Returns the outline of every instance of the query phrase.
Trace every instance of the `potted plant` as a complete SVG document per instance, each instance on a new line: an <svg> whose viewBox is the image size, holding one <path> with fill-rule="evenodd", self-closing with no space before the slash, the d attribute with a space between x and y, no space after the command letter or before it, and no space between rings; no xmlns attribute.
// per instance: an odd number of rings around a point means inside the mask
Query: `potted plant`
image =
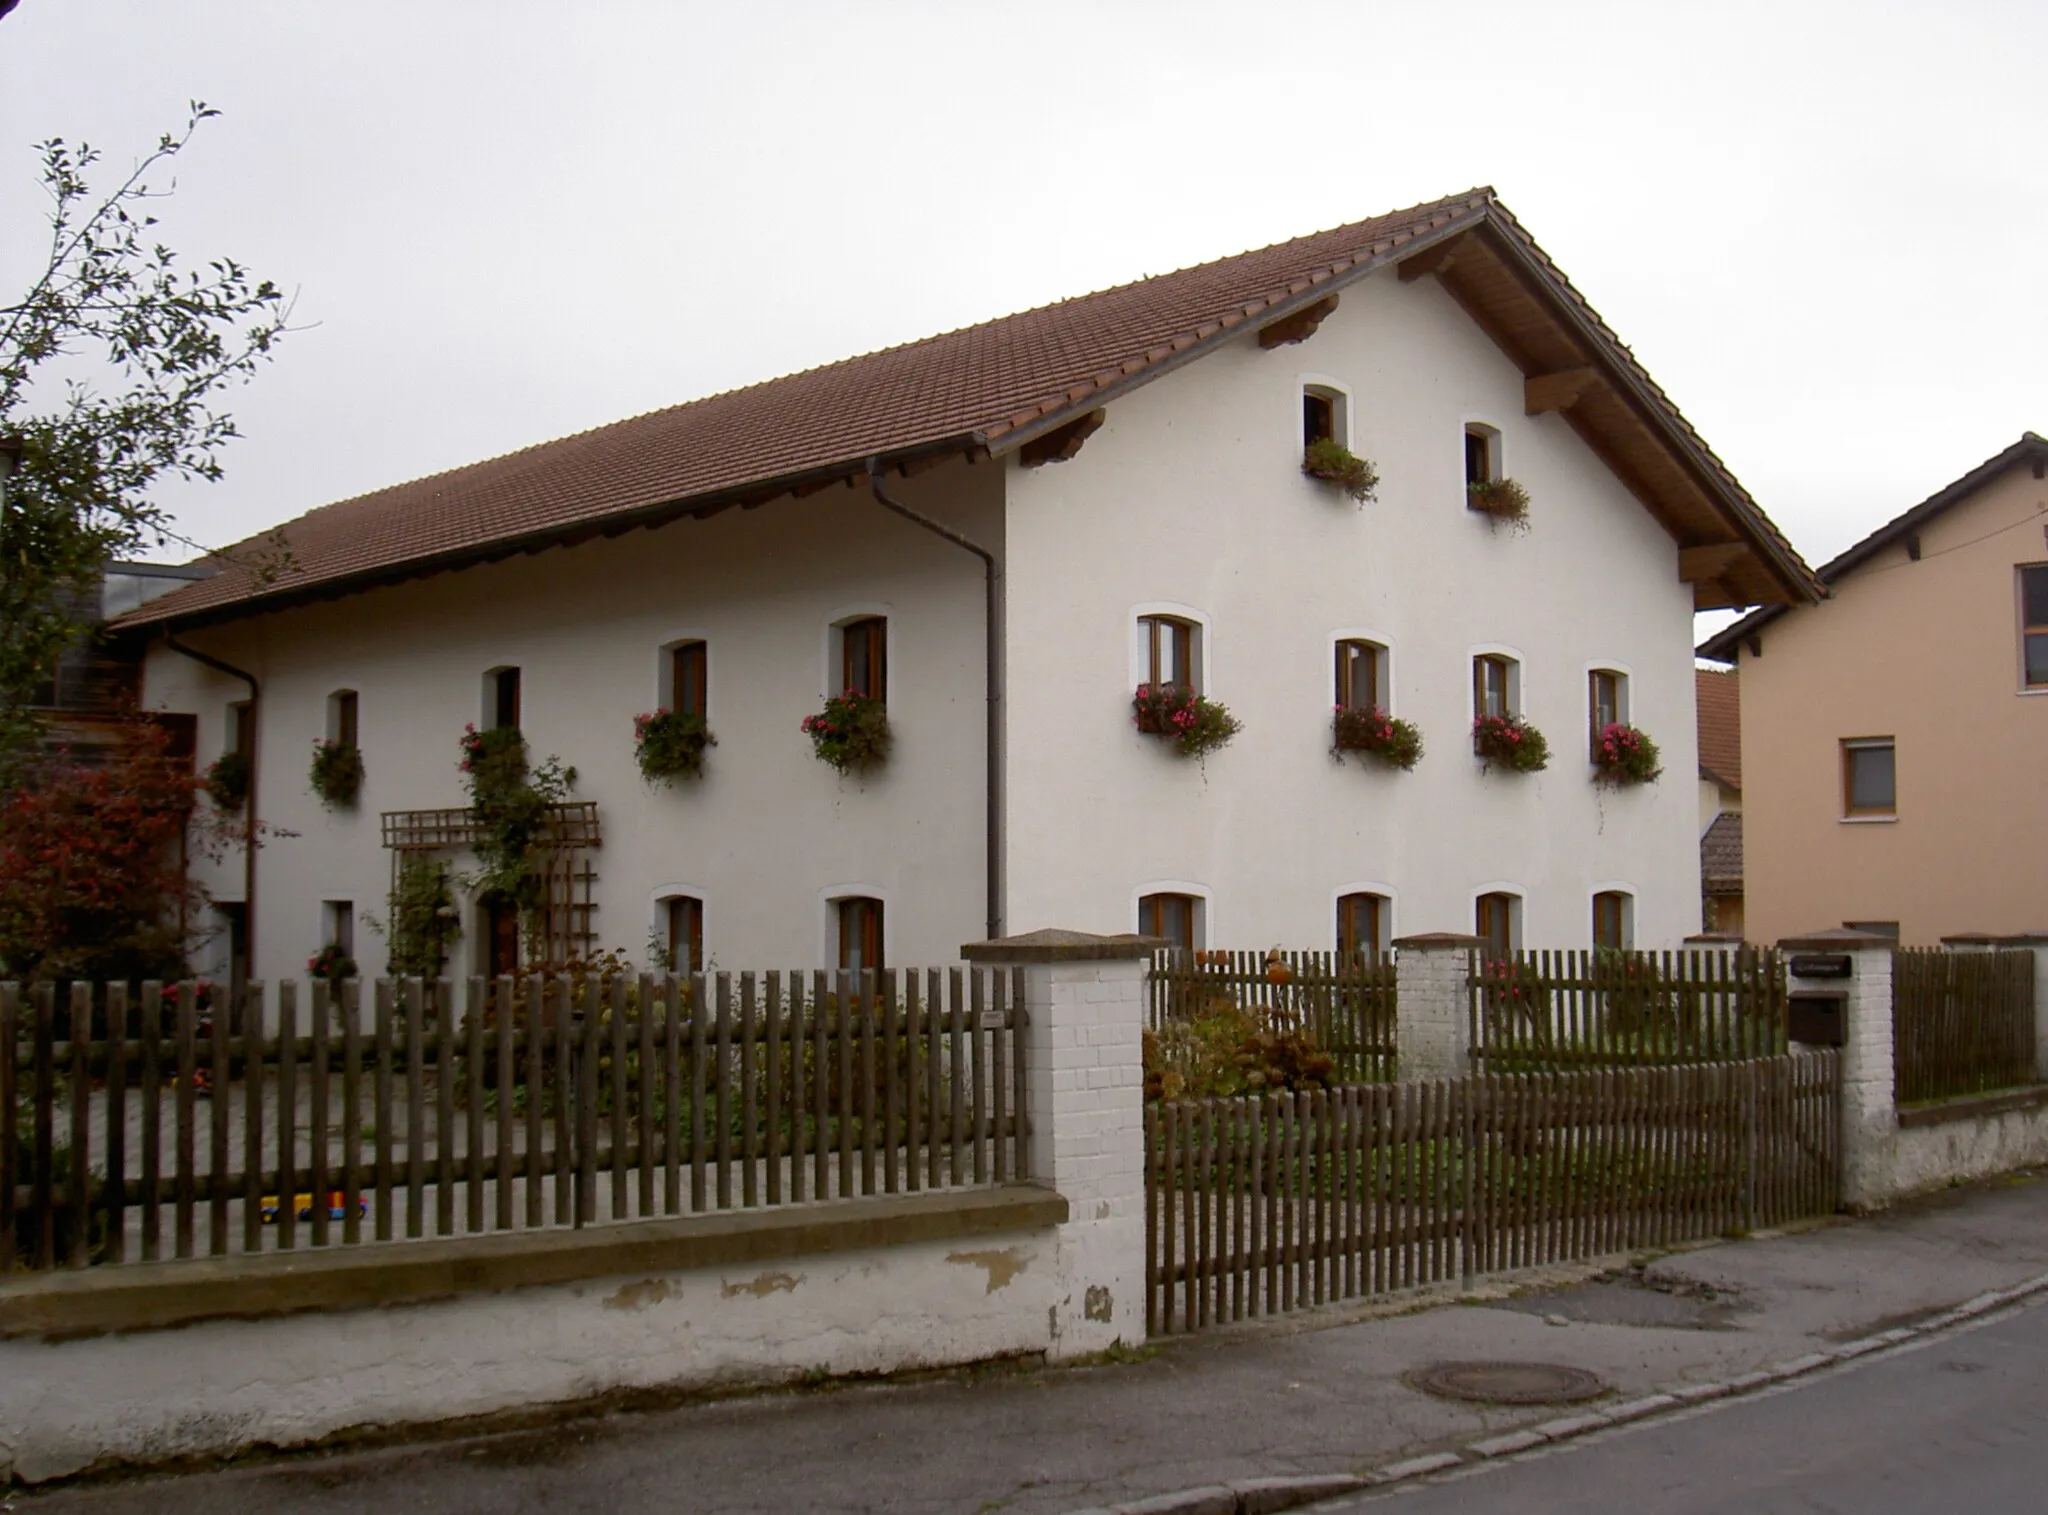
<svg viewBox="0 0 2048 1515"><path fill-rule="evenodd" d="M1617 786L1653 782L1661 773L1659 751L1654 741L1638 729L1624 723L1610 723L1602 727L1595 741L1593 755L1596 781L1609 783Z"/></svg>
<svg viewBox="0 0 2048 1515"><path fill-rule="evenodd" d="M1504 523L1523 531L1528 527L1529 497L1525 488L1511 477L1491 480L1470 482L1467 486L1468 507L1485 513L1494 523Z"/></svg>
<svg viewBox="0 0 2048 1515"><path fill-rule="evenodd" d="M1335 751L1369 754L1390 766L1404 770L1412 769L1423 753L1423 742L1418 729L1410 723L1391 716L1381 708L1375 707L1337 707L1333 717L1333 746Z"/></svg>
<svg viewBox="0 0 2048 1515"><path fill-rule="evenodd" d="M705 748L718 745L703 716L661 708L634 717L636 757L643 776L651 781L668 782L680 778L698 778L703 770Z"/></svg>
<svg viewBox="0 0 2048 1515"><path fill-rule="evenodd" d="M314 793L330 808L354 806L364 778L364 763L358 747L336 741L323 739L315 741L309 783Z"/></svg>
<svg viewBox="0 0 2048 1515"><path fill-rule="evenodd" d="M202 782L210 798L221 810L232 811L241 809L247 802L252 775L252 766L247 752L231 751L221 755L207 770Z"/></svg>
<svg viewBox="0 0 2048 1515"><path fill-rule="evenodd" d="M336 943L329 943L308 960L307 973L313 978L337 984L344 979L357 976L358 968L353 958Z"/></svg>
<svg viewBox="0 0 2048 1515"><path fill-rule="evenodd" d="M1331 438L1322 438L1308 444L1304 452L1302 472L1309 477L1335 485L1356 502L1363 503L1373 499L1379 479L1373 463L1355 454Z"/></svg>
<svg viewBox="0 0 2048 1515"><path fill-rule="evenodd" d="M1547 764L1548 753L1547 742L1540 732L1518 716L1481 715L1473 724L1474 753L1490 766L1498 764L1517 772L1529 773L1542 770Z"/></svg>
<svg viewBox="0 0 2048 1515"><path fill-rule="evenodd" d="M1139 732L1171 740L1180 755L1200 757L1228 743L1242 727L1223 704L1206 699L1187 686L1173 683L1139 685L1133 699L1134 722Z"/></svg>
<svg viewBox="0 0 2048 1515"><path fill-rule="evenodd" d="M800 728L813 739L815 755L842 774L863 773L884 763L892 745L892 735L883 701L851 689L829 699L821 712L805 717Z"/></svg>
<svg viewBox="0 0 2048 1515"><path fill-rule="evenodd" d="M487 807L493 799L507 794L524 784L527 768L527 747L518 727L496 727L480 731L472 724L466 724L461 741L460 771L466 776L475 804Z"/></svg>

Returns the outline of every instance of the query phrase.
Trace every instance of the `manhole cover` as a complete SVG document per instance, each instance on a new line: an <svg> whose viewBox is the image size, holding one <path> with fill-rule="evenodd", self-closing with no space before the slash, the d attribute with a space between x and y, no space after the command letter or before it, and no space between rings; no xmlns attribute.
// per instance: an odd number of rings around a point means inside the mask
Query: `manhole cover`
<svg viewBox="0 0 2048 1515"><path fill-rule="evenodd" d="M1410 1386L1433 1395L1467 1401L1502 1404L1543 1404L1579 1402L1606 1394L1608 1387L1598 1376L1581 1369L1555 1364L1508 1362L1455 1362L1434 1365L1405 1375Z"/></svg>

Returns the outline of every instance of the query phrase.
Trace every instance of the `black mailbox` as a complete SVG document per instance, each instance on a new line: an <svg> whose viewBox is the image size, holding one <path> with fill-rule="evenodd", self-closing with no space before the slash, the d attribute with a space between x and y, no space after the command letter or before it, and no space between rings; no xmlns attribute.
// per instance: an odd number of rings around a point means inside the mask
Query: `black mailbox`
<svg viewBox="0 0 2048 1515"><path fill-rule="evenodd" d="M1840 1047L1845 1043L1847 995L1845 991L1825 990L1795 990L1789 994L1787 1026L1789 1039L1793 1042L1819 1046Z"/></svg>
<svg viewBox="0 0 2048 1515"><path fill-rule="evenodd" d="M1852 964L1849 954L1830 954L1815 953L1793 955L1787 965L1790 976L1804 978L1845 978L1851 976Z"/></svg>

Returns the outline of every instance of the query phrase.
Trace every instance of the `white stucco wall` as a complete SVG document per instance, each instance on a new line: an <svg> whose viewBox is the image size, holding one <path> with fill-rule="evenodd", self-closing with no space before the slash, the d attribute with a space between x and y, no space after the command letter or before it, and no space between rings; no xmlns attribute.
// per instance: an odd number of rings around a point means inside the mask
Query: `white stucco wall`
<svg viewBox="0 0 2048 1515"><path fill-rule="evenodd" d="M1901 1128L1895 1134L1891 1171L1893 1199L1969 1182L2048 1162L2048 1109L2038 1107L1984 1115L1967 1116L1930 1125Z"/></svg>
<svg viewBox="0 0 2048 1515"><path fill-rule="evenodd" d="M1339 308L1305 344L1262 351L1252 335L1109 406L1106 423L1071 462L1009 473L1008 578L1009 926L1129 930L1140 890L1177 883L1204 885L1211 944L1333 946L1335 894L1371 881L1392 886L1394 934L1472 929L1474 895L1502 883L1524 893L1523 940L1530 947L1588 945L1594 891L1624 885L1634 893L1636 942L1672 946L1698 925L1698 852L1691 590L1677 579L1675 543L1557 416L1525 417L1521 374L1431 279L1401 286L1390 272L1344 290ZM1207 690L1245 723L1241 735L1202 764L1181 760L1130 725L1132 614L1160 603L1193 607L1206 621ZM1365 634L1391 647L1393 713L1420 725L1428 751L1411 774L1329 757L1333 639ZM1505 646L1522 660L1522 711L1550 739L1551 766L1541 775L1484 774L1470 751L1470 656ZM1660 744L1665 779L1632 792L1595 787L1586 755L1588 667L1629 672L1631 718ZM1381 472L1378 500L1361 507L1299 474L1303 383L1348 387L1352 442ZM1495 528L1463 503L1463 429L1471 421L1499 429L1503 472L1525 483L1533 500L1528 534Z"/></svg>
<svg viewBox="0 0 2048 1515"><path fill-rule="evenodd" d="M604 842L595 854L598 943L643 959L657 891L680 883L703 888L706 955L713 967L809 968L834 962L826 896L856 892L884 898L891 963L948 962L983 932L983 577L977 559L881 509L866 491L835 490L542 553L185 635L190 644L256 674L262 682L260 816L297 835L272 839L259 852L257 975L299 974L321 942L323 900L354 901L358 959L366 974L383 970L384 945L360 917L384 912L391 856L380 844L379 811L466 805L457 745L465 721L482 723L484 671L507 663L522 668L522 724L535 760L554 754L580 771L574 797L600 803ZM889 711L896 744L885 770L844 780L817 759L799 727L838 679L827 667L830 623L863 612L889 616ZM660 648L685 636L709 640L709 720L718 741L700 781L648 786L633 761L632 717L665 702ZM306 787L313 741L326 733L326 697L339 687L358 690L367 780L357 809L330 813ZM156 708L197 711L202 766L224 749L227 706L245 687L159 646L149 655L147 699ZM957 463L891 486L905 499L999 548L1001 471ZM242 897L239 855L201 873L217 899ZM450 972L475 972L481 932L466 910L467 934L450 959Z"/></svg>
<svg viewBox="0 0 2048 1515"><path fill-rule="evenodd" d="M185 1455L223 1455L256 1445L297 1447L352 1428L440 1421L639 1388L686 1388L949 1365L1049 1349L1051 1312L1058 1293L1056 1232L1030 1231L650 1277L616 1277L389 1309L236 1321L55 1343L0 1341L0 1475L37 1483L102 1462L154 1463Z"/></svg>

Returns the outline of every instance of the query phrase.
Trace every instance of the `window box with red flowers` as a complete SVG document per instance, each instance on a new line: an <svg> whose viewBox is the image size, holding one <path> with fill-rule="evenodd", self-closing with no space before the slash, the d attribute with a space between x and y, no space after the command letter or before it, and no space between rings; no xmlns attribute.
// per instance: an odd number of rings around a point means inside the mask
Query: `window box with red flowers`
<svg viewBox="0 0 2048 1515"><path fill-rule="evenodd" d="M1473 724L1474 753L1490 766L1498 765L1517 772L1530 773L1540 771L1547 765L1548 753L1547 743L1542 733L1518 716L1481 715Z"/></svg>
<svg viewBox="0 0 2048 1515"><path fill-rule="evenodd" d="M1185 685L1172 683L1150 684L1139 684L1133 699L1134 724L1141 733L1172 742L1180 756L1200 757L1228 743L1242 727L1222 704L1206 699Z"/></svg>
<svg viewBox="0 0 2048 1515"><path fill-rule="evenodd" d="M308 961L307 972L313 979L336 983L358 975L358 967L354 959L337 944L331 943L324 947Z"/></svg>
<svg viewBox="0 0 2048 1515"><path fill-rule="evenodd" d="M843 774L864 773L886 762L893 740L883 701L851 689L827 700L823 711L804 718L801 729L812 738L816 756Z"/></svg>
<svg viewBox="0 0 2048 1515"><path fill-rule="evenodd" d="M702 775L705 749L718 744L703 716L662 708L634 717L636 759L644 778L658 782L696 778Z"/></svg>
<svg viewBox="0 0 2048 1515"><path fill-rule="evenodd" d="M366 773L360 748L352 744L323 739L314 741L313 759L309 773L309 785L317 797L328 807L352 807L357 800Z"/></svg>
<svg viewBox="0 0 2048 1515"><path fill-rule="evenodd" d="M1652 782L1661 775L1659 751L1654 741L1638 729L1624 723L1609 723L1601 728L1594 741L1592 757L1598 781L1619 786Z"/></svg>
<svg viewBox="0 0 2048 1515"><path fill-rule="evenodd" d="M1351 752L1371 755L1387 765L1404 770L1412 769L1423 753L1423 741L1417 727L1376 707L1337 707L1333 717L1333 747L1338 753Z"/></svg>

